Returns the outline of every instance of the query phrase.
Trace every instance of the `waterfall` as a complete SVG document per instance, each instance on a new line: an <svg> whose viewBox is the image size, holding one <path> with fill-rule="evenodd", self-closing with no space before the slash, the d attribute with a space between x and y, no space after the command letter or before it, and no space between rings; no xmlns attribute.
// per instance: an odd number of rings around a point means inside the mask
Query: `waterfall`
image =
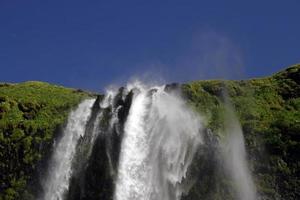
<svg viewBox="0 0 300 200"><path fill-rule="evenodd" d="M137 83L132 86L135 92L127 121L124 128L124 136L121 149L118 173L118 178L116 183L115 200L161 200L180 199L181 193L184 191L183 184L188 169L198 145L202 143L201 132L201 121L198 116L189 109L184 102L178 95L164 91L164 87L148 87Z"/></svg>
<svg viewBox="0 0 300 200"><path fill-rule="evenodd" d="M89 98L89 100L85 100L81 103L79 105L77 109L71 112L68 118L67 124L63 132L62 137L55 146L53 154L50 161L48 172L47 176L43 183L44 195L42 199L45 200L63 200L65 192L68 190L71 173L72 160L74 156L76 150L76 146L80 137L84 136L86 124L91 114L91 110L94 100Z"/></svg>
<svg viewBox="0 0 300 200"><path fill-rule="evenodd" d="M235 200L253 200L257 199L255 188L247 162L244 140L242 130L232 110L228 109L227 117L223 136L223 140L218 140L218 136L203 126L204 118L192 110L180 94L180 89L176 85L158 86L148 86L137 81L124 87L117 89L108 90L105 96L100 96L95 100L86 100L79 104L78 108L70 113L67 124L60 139L54 147L54 151L48 167L48 173L43 183L44 194L41 200L96 200L100 199L107 200L175 200L196 198L188 194L199 195L201 187L213 187L219 179L223 188L229 185L223 185L224 179L232 181L235 194ZM209 186L201 185L201 178L211 179ZM231 190L225 190L231 195ZM221 169L221 173L214 169Z"/></svg>
<svg viewBox="0 0 300 200"><path fill-rule="evenodd" d="M256 193L256 189L248 166L245 146L243 132L240 124L238 120L234 114L233 110L229 105L226 109L227 118L225 121L225 136L224 140L222 144L223 152L223 156L225 163L226 170L228 171L231 178L233 180L235 193L236 193L236 200L257 200Z"/></svg>

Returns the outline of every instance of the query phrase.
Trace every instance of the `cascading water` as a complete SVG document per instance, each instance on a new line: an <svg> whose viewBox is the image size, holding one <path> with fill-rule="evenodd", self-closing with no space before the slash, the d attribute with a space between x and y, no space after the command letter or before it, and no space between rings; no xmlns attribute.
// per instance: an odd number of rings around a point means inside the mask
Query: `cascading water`
<svg viewBox="0 0 300 200"><path fill-rule="evenodd" d="M76 146L79 139L81 137L84 135L87 121L90 116L92 107L94 100L90 99L82 102L75 111L72 111L69 116L66 128L63 132L63 136L58 142L55 147L54 152L50 161L47 177L43 184L44 190L44 196L41 198L44 200L64 200L64 194L68 189L69 185L69 181L71 174L71 170L72 160L74 156L76 150Z"/></svg>
<svg viewBox="0 0 300 200"><path fill-rule="evenodd" d="M220 167L222 171L226 171L230 174L235 186L237 200L256 200L255 189L246 161L246 153L241 128L235 119L233 113L227 116L229 120L225 121L225 139L220 141L215 134L204 128L202 118L191 109L181 97L175 86L158 86L152 87L136 82L118 90L109 90L104 98L100 95L96 100L87 100L81 103L75 111L71 112L61 140L56 144L50 164L48 175L44 182L44 192L42 200L96 200L100 199L107 200L171 200L190 199L188 192L197 193L198 188L191 188L196 178L198 186L207 171L218 180L220 172L214 172L219 156L224 159L225 167ZM202 164L203 155L205 159ZM204 169L202 173L199 169Z"/></svg>
<svg viewBox="0 0 300 200"><path fill-rule="evenodd" d="M158 87L148 88L142 85L137 84L133 86L135 91L130 111L124 130L124 137L120 157L118 173L118 178L116 183L115 200L160 200L179 199L183 190L182 184L187 172L188 167L198 146L201 142L201 121L185 104L177 95L165 92L163 87Z"/></svg>
<svg viewBox="0 0 300 200"><path fill-rule="evenodd" d="M230 106L226 108L227 119L225 122L225 136L224 140L222 144L223 153L223 157L225 162L226 168L234 183L234 188L236 195L236 199L241 200L257 200L255 185L252 178L248 165L246 157L246 153L243 134L242 129Z"/></svg>

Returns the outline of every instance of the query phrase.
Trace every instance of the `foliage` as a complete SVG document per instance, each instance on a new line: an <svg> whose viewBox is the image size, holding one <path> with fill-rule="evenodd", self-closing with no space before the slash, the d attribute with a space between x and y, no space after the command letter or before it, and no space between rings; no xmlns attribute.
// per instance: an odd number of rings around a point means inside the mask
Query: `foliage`
<svg viewBox="0 0 300 200"><path fill-rule="evenodd" d="M21 199L25 199L20 195L30 196L27 191L24 191L28 183L32 181L36 169L42 158L45 157L51 146L56 131L59 126L63 125L70 109L77 105L81 99L88 97L89 94L75 90L40 82L25 82L17 84L10 84L4 83L0 84L0 200Z"/></svg>
<svg viewBox="0 0 300 200"><path fill-rule="evenodd" d="M221 137L223 127L226 116L225 102L229 100L239 119L243 129L251 170L255 177L255 181L259 195L261 199L300 199L300 183L299 176L300 162L298 157L300 152L300 65L294 65L281 72L265 78L237 81L222 81L218 80L196 81L182 85L182 91L191 106L205 117L206 127L214 133ZM27 82L18 84L10 84L4 83L0 84L0 200L21 199L34 199L28 186L34 182L34 174L38 172L42 161L46 160L59 127L63 125L70 110L84 98L88 98L91 94L77 90L65 88L40 82ZM189 175L196 179L188 197L182 199L232 199L232 193L224 187L233 184L222 175L221 170L215 167L223 164L214 165L217 148L211 151L211 146L204 146L197 152L196 165L192 166L192 170L201 177L196 178L193 174ZM104 126L108 124L108 118L104 118L100 123ZM210 145L214 146L215 142L208 134Z"/></svg>
<svg viewBox="0 0 300 200"><path fill-rule="evenodd" d="M197 81L182 85L183 92L191 105L199 112L206 117L208 127L216 133L221 133L224 116L224 103L227 99L223 97L228 96L232 105L238 116L243 129L250 161L252 171L255 176L259 195L263 199L272 199L281 198L287 200L300 198L300 179L299 175L300 163L298 156L300 155L300 64L291 67L270 77L240 81L219 81L215 80L207 81ZM204 193L197 193L199 198L204 196ZM225 194L218 194L221 196Z"/></svg>

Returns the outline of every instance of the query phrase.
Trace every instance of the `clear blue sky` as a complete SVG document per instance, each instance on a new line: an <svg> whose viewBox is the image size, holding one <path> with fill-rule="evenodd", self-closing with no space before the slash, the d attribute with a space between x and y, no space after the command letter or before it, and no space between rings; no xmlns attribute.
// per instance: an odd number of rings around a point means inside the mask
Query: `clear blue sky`
<svg viewBox="0 0 300 200"><path fill-rule="evenodd" d="M201 1L177 0L163 1L136 1L124 0L120 1L82 0L43 0L0 0L0 82L18 82L30 80L37 80L50 82L66 86L100 91L105 87L111 84L123 84L134 76L149 80L164 80L168 82L185 82L191 80L222 78L238 79L269 75L290 65L300 62L300 0L272 1L265 0L241 1Z"/></svg>

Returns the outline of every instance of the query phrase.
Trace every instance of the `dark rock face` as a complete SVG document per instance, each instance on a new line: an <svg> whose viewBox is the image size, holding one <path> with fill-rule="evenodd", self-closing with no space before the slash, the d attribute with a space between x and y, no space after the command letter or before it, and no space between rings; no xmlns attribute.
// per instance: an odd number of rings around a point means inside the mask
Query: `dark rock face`
<svg viewBox="0 0 300 200"><path fill-rule="evenodd" d="M188 193L183 195L181 200L187 200L210 199L230 199L230 196L228 195L229 191L228 192L229 187L222 181L225 175L222 169L222 165L220 157L220 148L219 144L218 137L208 129L205 129L203 137L203 144L199 146L199 148L189 169L187 177L188 181L192 184L190 189ZM223 191L219 191L221 187Z"/></svg>
<svg viewBox="0 0 300 200"><path fill-rule="evenodd" d="M167 92L179 91L181 87L180 88L180 84L176 83L172 83L170 84L166 84L164 90Z"/></svg>
<svg viewBox="0 0 300 200"><path fill-rule="evenodd" d="M109 158L106 151L106 138L101 134L96 140L93 147L92 153L89 159L87 164L81 173L73 176L70 183L70 187L67 199L70 200L91 200L102 199L107 200L112 199L113 195L113 182L114 184L113 178L110 172Z"/></svg>
<svg viewBox="0 0 300 200"><path fill-rule="evenodd" d="M123 134L124 124L126 121L130 108L132 101L133 93L131 90L126 96L124 100L123 99L119 99L118 104L115 105L116 113L118 119L118 123L115 123L112 128L111 133L108 137L108 146L110 156L111 154L112 164L113 169L116 173L118 166L118 160L121 148L121 143L123 138Z"/></svg>
<svg viewBox="0 0 300 200"><path fill-rule="evenodd" d="M107 108L101 108L100 105L101 100L98 97L92 109L91 117L87 124L85 136L80 141L78 145L78 151L74 162L73 169L74 173L72 178L71 178L69 191L67 195L67 200L94 200L99 199L108 200L113 199L114 185L117 170L122 138L123 138L123 128L132 102L133 92L131 91L127 94L125 94L124 88L120 88L119 92L113 100L113 104ZM93 133L94 128L98 131L96 141L92 145L90 137ZM97 117L100 117L100 121L98 125L95 122ZM87 149L92 147L90 155L87 153ZM111 121L115 116L116 118L114 123Z"/></svg>
<svg viewBox="0 0 300 200"><path fill-rule="evenodd" d="M92 108L92 110L90 118L87 123L84 137L80 139L77 146L77 150L75 158L73 164L72 168L73 172L73 175L70 182L70 187L68 195L68 199L83 199L81 198L85 196L85 186L86 172L87 166L88 168L87 162L89 158L88 155L91 150L92 146L91 141L92 143L93 131L96 120L101 109L100 107L100 103L102 99L102 96L97 96L97 98Z"/></svg>

